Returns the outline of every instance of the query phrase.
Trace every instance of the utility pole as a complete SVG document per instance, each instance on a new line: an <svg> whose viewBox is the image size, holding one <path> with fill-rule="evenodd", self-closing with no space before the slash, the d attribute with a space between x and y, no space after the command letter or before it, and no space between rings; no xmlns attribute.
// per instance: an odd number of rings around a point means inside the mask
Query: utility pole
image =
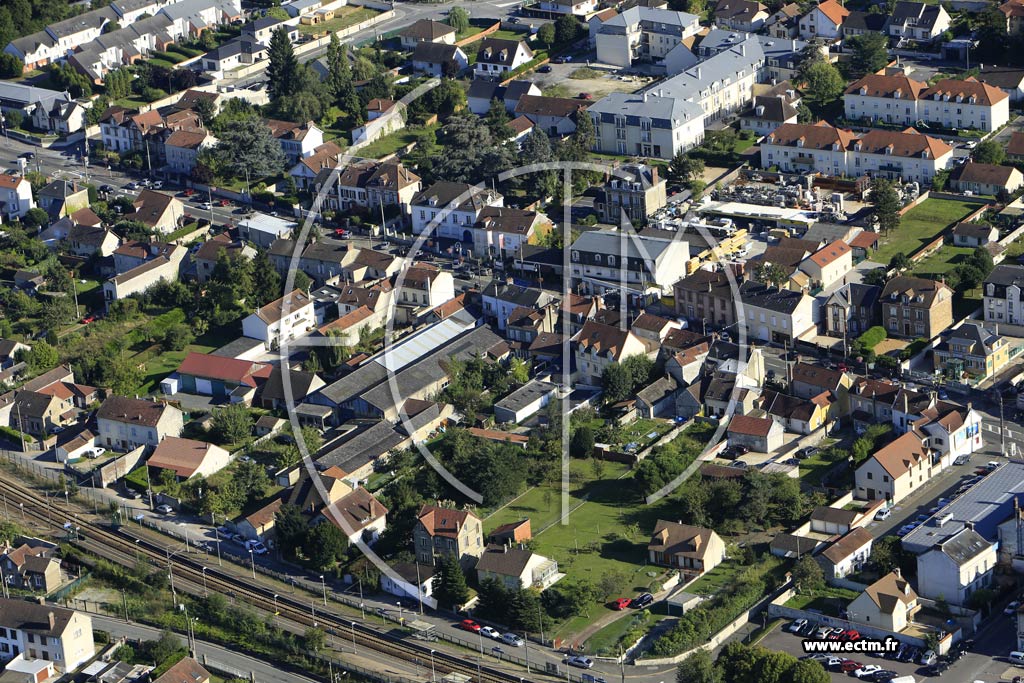
<svg viewBox="0 0 1024 683"><path fill-rule="evenodd" d="M1000 391L999 396L1000 418L1000 439L1001 453L1005 455L1006 451L1005 436L1004 411L1004 401L1002 393Z"/></svg>

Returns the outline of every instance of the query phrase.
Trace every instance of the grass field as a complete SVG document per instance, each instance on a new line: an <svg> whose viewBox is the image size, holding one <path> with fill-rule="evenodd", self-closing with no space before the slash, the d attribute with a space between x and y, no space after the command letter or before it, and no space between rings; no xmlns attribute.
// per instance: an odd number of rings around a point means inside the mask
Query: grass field
<svg viewBox="0 0 1024 683"><path fill-rule="evenodd" d="M309 35L311 34L334 33L372 18L380 12L369 8L349 6L339 8L335 12L335 16L332 20L316 25L305 25L301 24L297 27L301 33Z"/></svg>
<svg viewBox="0 0 1024 683"><path fill-rule="evenodd" d="M951 270L974 252L974 247L957 247L948 244L916 264L913 270L914 275L925 277L936 276Z"/></svg>
<svg viewBox="0 0 1024 683"><path fill-rule="evenodd" d="M688 587L687 592L705 596L712 596L724 587L735 582L737 576L744 567L734 560L726 560L702 576L695 582Z"/></svg>
<svg viewBox="0 0 1024 683"><path fill-rule="evenodd" d="M848 603L857 597L859 593L849 589L834 587L827 587L818 591L798 594L786 602L786 606L798 609L815 609L827 614L838 615L839 610L846 607Z"/></svg>
<svg viewBox="0 0 1024 683"><path fill-rule="evenodd" d="M962 219L980 207L981 205L951 200L929 198L906 213L902 218L899 228L882 238L878 251L872 256L872 260L887 264L895 253L911 254L925 244L931 241L948 226Z"/></svg>
<svg viewBox="0 0 1024 683"><path fill-rule="evenodd" d="M423 128L410 127L402 129L383 137L364 147L360 148L358 154L363 157L370 158L383 158L416 141ZM428 128L436 130L440 125L434 124Z"/></svg>

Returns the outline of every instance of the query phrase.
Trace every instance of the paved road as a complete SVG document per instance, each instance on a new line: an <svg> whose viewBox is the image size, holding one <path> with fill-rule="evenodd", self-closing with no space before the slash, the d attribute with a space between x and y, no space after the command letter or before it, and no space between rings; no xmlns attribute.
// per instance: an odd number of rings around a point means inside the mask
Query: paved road
<svg viewBox="0 0 1024 683"><path fill-rule="evenodd" d="M298 674L280 670L275 664L245 655L223 647L203 641L196 641L196 657L202 662L206 662L209 667L236 675L252 676L257 683L314 683L314 679ZM138 640L156 640L160 635L160 629L103 616L92 615L93 628L108 632L115 638L125 637Z"/></svg>

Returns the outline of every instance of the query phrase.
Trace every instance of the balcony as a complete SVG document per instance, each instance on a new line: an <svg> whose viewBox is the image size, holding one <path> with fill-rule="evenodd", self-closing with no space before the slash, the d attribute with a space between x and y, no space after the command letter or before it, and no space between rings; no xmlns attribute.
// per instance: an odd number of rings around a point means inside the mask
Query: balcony
<svg viewBox="0 0 1024 683"><path fill-rule="evenodd" d="M797 165L812 166L814 165L815 161L813 157L795 157L790 160L792 163Z"/></svg>
<svg viewBox="0 0 1024 683"><path fill-rule="evenodd" d="M879 172L890 172L899 174L903 174L903 166L891 163L886 163L884 164L880 164L878 168Z"/></svg>

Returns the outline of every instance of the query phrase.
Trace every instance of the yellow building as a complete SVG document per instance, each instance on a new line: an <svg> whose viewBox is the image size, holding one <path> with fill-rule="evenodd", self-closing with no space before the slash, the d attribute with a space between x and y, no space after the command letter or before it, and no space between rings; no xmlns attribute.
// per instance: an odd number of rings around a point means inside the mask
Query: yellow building
<svg viewBox="0 0 1024 683"><path fill-rule="evenodd" d="M959 381L965 379L982 380L995 375L1010 362L1011 346L1003 337L978 322L969 321L957 328L943 333L939 344L935 347L933 356L935 369L942 372L948 378Z"/></svg>

